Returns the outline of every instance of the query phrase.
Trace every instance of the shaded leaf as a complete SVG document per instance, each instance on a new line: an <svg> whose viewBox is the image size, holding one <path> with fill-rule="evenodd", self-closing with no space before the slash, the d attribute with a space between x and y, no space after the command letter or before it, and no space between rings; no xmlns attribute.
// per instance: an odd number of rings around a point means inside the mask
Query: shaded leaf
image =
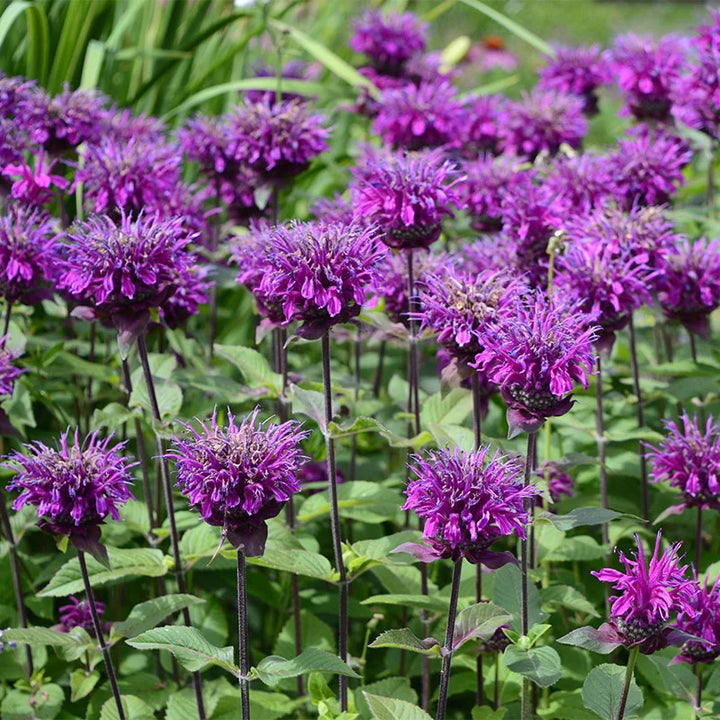
<svg viewBox="0 0 720 720"><path fill-rule="evenodd" d="M409 628L386 630L378 636L368 647L375 648L388 647L397 648L426 655L433 655L440 656L440 644L435 638L430 638L423 640L419 639Z"/></svg>
<svg viewBox="0 0 720 720"><path fill-rule="evenodd" d="M515 645L510 645L505 649L503 656L506 667L510 670L530 679L541 687L550 687L562 677L562 669L560 657L555 650L547 646L539 647L534 647L528 650L524 650Z"/></svg>
<svg viewBox="0 0 720 720"><path fill-rule="evenodd" d="M419 707L413 704L403 700L375 695L367 692L362 692L373 716L377 720L432 720L430 716Z"/></svg>
<svg viewBox="0 0 720 720"><path fill-rule="evenodd" d="M136 605L126 619L119 623L113 623L112 632L113 637L134 637L156 626L170 615L184 608L206 602L202 599L188 594L171 594L151 600Z"/></svg>
<svg viewBox="0 0 720 720"><path fill-rule="evenodd" d="M549 521L557 530L566 531L578 527L588 525L600 525L611 521L619 517L623 517L623 514L606 508L598 507L588 507L584 508L575 508L571 512L564 515L557 515L549 512L540 514L537 518Z"/></svg>
<svg viewBox="0 0 720 720"><path fill-rule="evenodd" d="M358 678L359 676L345 663L339 657L328 652L317 648L308 648L296 657L289 660L278 656L269 656L263 659L251 672L267 685L274 686L282 679L296 677L300 675L315 671L337 674Z"/></svg>
<svg viewBox="0 0 720 720"><path fill-rule="evenodd" d="M455 625L453 640L453 650L456 650L466 642L473 639L484 641L488 640L499 627L510 622L513 617L506 610L488 602L481 602L464 609L458 614Z"/></svg>
<svg viewBox="0 0 720 720"><path fill-rule="evenodd" d="M578 647L602 654L608 654L621 645L621 643L613 641L612 639L604 636L598 629L589 626L576 629L558 639L559 643Z"/></svg>
<svg viewBox="0 0 720 720"><path fill-rule="evenodd" d="M582 694L584 706L598 715L605 720L616 720L622 694L625 680L626 668L618 665L610 664L601 664L590 671L583 685ZM624 717L629 718L637 715L637 711L643 706L643 696L633 677L630 687Z"/></svg>

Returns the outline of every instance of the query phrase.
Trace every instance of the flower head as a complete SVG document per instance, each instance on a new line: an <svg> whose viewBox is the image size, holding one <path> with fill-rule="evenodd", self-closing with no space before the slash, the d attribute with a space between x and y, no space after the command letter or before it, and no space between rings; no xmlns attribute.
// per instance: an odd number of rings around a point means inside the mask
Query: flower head
<svg viewBox="0 0 720 720"><path fill-rule="evenodd" d="M184 126L178 130L178 143L189 159L199 163L201 173L214 180L218 178L231 177L236 171L236 163L233 154L230 130L226 119L214 118L199 115L187 120Z"/></svg>
<svg viewBox="0 0 720 720"><path fill-rule="evenodd" d="M228 538L235 548L243 548L246 556L262 555L267 534L266 520L276 516L293 493L300 491L297 473L306 458L301 453L300 442L307 435L294 420L280 424L259 422L257 409L238 424L229 412L226 428L219 426L215 412L208 423L201 423L198 431L188 424L189 437L173 439L172 449L168 456L174 460L177 467L177 484L192 506L200 511L202 517L208 524L223 527L223 539Z"/></svg>
<svg viewBox="0 0 720 720"><path fill-rule="evenodd" d="M392 13L386 16L376 11L366 11L360 18L354 21L355 32L350 41L350 47L356 52L365 54L376 69L384 74L393 75L401 74L404 65L413 55L423 52L426 44L427 26L411 13L398 14Z"/></svg>
<svg viewBox="0 0 720 720"><path fill-rule="evenodd" d="M475 158L484 153L498 154L502 126L504 122L504 116L503 112L506 101L501 95L481 95L467 98L464 105L465 113L460 129L461 133L461 151L464 157L470 159Z"/></svg>
<svg viewBox="0 0 720 720"><path fill-rule="evenodd" d="M669 420L664 421L667 434L658 447L649 446L648 458L652 464L652 478L653 482L668 481L670 486L678 489L682 497L683 503L679 509L689 506L720 509L720 428L711 416L707 419L704 431L699 427L697 415L692 419L684 412L679 423Z"/></svg>
<svg viewBox="0 0 720 720"><path fill-rule="evenodd" d="M86 601L80 601L76 596L70 596L70 603L59 608L59 616L61 631L65 632L69 632L76 627L81 627L93 635L94 629L90 604ZM96 609L99 616L105 613L105 604L99 601L95 601Z"/></svg>
<svg viewBox="0 0 720 720"><path fill-rule="evenodd" d="M540 429L546 418L566 414L573 405L571 395L575 381L587 389L589 375L594 363L592 345L597 329L589 326L588 316L558 293L548 300L540 291L517 298L513 307L503 314L496 327L493 343L476 356L474 365L500 386L502 396L508 406L507 414L511 437L523 432L533 432Z"/></svg>
<svg viewBox="0 0 720 720"><path fill-rule="evenodd" d="M19 356L18 352L10 350L6 347L7 336L0 338L0 400L12 396L14 389L15 382L20 375L25 371L14 364Z"/></svg>
<svg viewBox="0 0 720 720"><path fill-rule="evenodd" d="M46 164L43 151L36 156L34 166L20 160L15 164L8 164L2 169L1 174L11 179L11 196L20 203L34 207L40 207L52 199L53 195L68 188L70 182L62 176L51 172L58 160L53 160Z"/></svg>
<svg viewBox="0 0 720 720"><path fill-rule="evenodd" d="M538 467L535 473L539 478L547 481L550 498L553 504L559 503L563 496L572 497L574 493L575 484L572 478L564 469L560 462L551 460L544 460Z"/></svg>
<svg viewBox="0 0 720 720"><path fill-rule="evenodd" d="M190 256L188 260L187 273L178 275L178 284L175 291L159 309L160 317L165 325L170 328L177 328L183 326L190 317L198 313L200 305L207 304L210 300L209 295L211 284L209 279L210 267L201 263L200 258Z"/></svg>
<svg viewBox="0 0 720 720"><path fill-rule="evenodd" d="M402 509L412 510L425 521L423 535L436 557L457 560L463 557L474 563L482 562L494 568L508 560L488 551L491 544L500 537L511 535L524 538L529 516L524 506L526 498L530 498L538 492L533 485L524 486L522 464L495 451L488 445L483 445L476 452L443 449L412 457L410 468L414 475L405 491L408 499Z"/></svg>
<svg viewBox="0 0 720 720"><path fill-rule="evenodd" d="M678 613L677 624L678 629L703 641L689 640L682 645L681 654L670 663L686 662L694 664L701 663L710 663L720 657L720 577L710 588L706 577L704 584L700 583L694 570L695 577L692 586L692 595L690 601L692 612L683 609Z"/></svg>
<svg viewBox="0 0 720 720"><path fill-rule="evenodd" d="M135 115L129 108L119 109L113 107L108 111L105 121L105 127L102 137L109 137L121 143L126 143L133 139L137 141L155 141L159 143L164 142L166 127L162 121L155 117L143 115Z"/></svg>
<svg viewBox="0 0 720 720"><path fill-rule="evenodd" d="M641 653L650 654L668 645L668 625L674 614L683 611L692 613L693 585L685 578L687 566L679 566L683 556L678 555L681 543L674 543L659 556L661 531L657 535L654 552L647 564L639 536L634 534L637 550L630 559L620 550L619 558L626 571L607 568L591 573L601 581L611 583L619 594L609 597L610 613L609 624L620 642L626 647L639 645Z"/></svg>
<svg viewBox="0 0 720 720"><path fill-rule="evenodd" d="M301 60L290 60L281 67L280 74L281 79L300 80L310 80L317 76L317 67L306 63ZM277 98L277 90L247 90L246 97L252 103L274 103ZM261 59L253 65L252 70L256 78L276 78L279 70ZM305 97L292 93L281 91L281 101L303 101Z"/></svg>
<svg viewBox="0 0 720 720"><path fill-rule="evenodd" d="M423 153L384 153L369 151L362 165L355 169L352 191L355 220L377 226L384 244L394 248L407 249L428 247L440 237L443 217L453 215L451 206L458 204L459 198L454 187L458 180L457 173L450 162L446 160L440 149Z"/></svg>
<svg viewBox="0 0 720 720"><path fill-rule="evenodd" d="M559 202L571 208L573 217L583 216L607 203L613 197L611 189L614 178L612 166L607 157L586 152L572 156L558 155L547 169L544 183L551 196L555 196Z"/></svg>
<svg viewBox="0 0 720 720"><path fill-rule="evenodd" d="M327 223L352 224L354 215L352 206L340 194L335 194L334 198L322 198L316 201L311 207L311 211L318 220Z"/></svg>
<svg viewBox="0 0 720 720"><path fill-rule="evenodd" d="M13 509L18 510L27 504L37 507L39 519L38 526L50 533L68 535L80 549L85 549L87 542L99 542L99 527L108 516L119 521L119 508L130 499L134 499L129 487L132 482L130 470L134 465L122 452L125 442L112 445L113 435L101 440L96 431L81 441L77 428L72 435L69 429L61 435L55 450L39 442L25 445L25 454L15 451L9 457L7 467L17 472L8 486L8 490L19 490L20 494L13 503Z"/></svg>

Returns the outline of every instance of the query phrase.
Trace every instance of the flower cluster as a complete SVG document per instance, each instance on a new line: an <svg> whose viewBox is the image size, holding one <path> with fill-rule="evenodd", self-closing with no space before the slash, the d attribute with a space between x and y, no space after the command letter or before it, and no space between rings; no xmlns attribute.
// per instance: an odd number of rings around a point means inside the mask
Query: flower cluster
<svg viewBox="0 0 720 720"><path fill-rule="evenodd" d="M188 424L189 438L173 438L172 450L168 455L177 465L177 484L192 506L200 511L202 517L208 524L221 527L224 537L248 556L262 555L267 534L266 520L276 516L293 493L300 491L297 473L306 458L301 453L299 442L307 436L294 421L279 424L259 422L257 409L238 424L229 412L226 428L219 426L215 412L208 423L201 423L198 431Z"/></svg>
<svg viewBox="0 0 720 720"><path fill-rule="evenodd" d="M574 217L582 217L608 203L613 197L612 190L614 178L611 167L605 157L587 152L571 156L558 155L547 169L543 182L550 197L555 197L558 204L572 209Z"/></svg>
<svg viewBox="0 0 720 720"><path fill-rule="evenodd" d="M708 587L707 578L702 585L695 574L691 597L689 601L692 611L684 609L679 612L676 625L679 630L702 640L688 640L682 645L681 652L671 663L686 662L693 664L702 663L710 663L720 657L720 579L716 580L712 587Z"/></svg>
<svg viewBox="0 0 720 720"><path fill-rule="evenodd" d="M93 635L94 629L90 603L86 601L80 601L76 596L69 596L70 603L59 608L59 616L61 631L68 633L75 627L81 627ZM104 603L95 600L96 609L99 616L104 614L106 608Z"/></svg>
<svg viewBox="0 0 720 720"><path fill-rule="evenodd" d="M6 347L7 336L0 338L0 400L13 395L15 381L25 371L16 366L15 362L19 356L18 352L10 350Z"/></svg>
<svg viewBox="0 0 720 720"><path fill-rule="evenodd" d="M475 158L484 153L498 154L502 127L504 122L503 109L506 101L502 96L492 95L483 95L466 98L464 107L465 115L460 126L461 138L461 149L463 156L469 159Z"/></svg>
<svg viewBox="0 0 720 720"><path fill-rule="evenodd" d="M568 497L572 497L574 493L575 485L572 478L563 468L561 462L550 460L544 460L538 467L535 474L540 478L548 482L548 490L552 504L556 504L561 501L563 495Z"/></svg>
<svg viewBox="0 0 720 720"><path fill-rule="evenodd" d="M473 563L483 563L490 567L496 567L508 561L508 553L487 552L490 545L500 537L512 535L525 539L525 526L530 522L525 502L538 492L533 485L524 486L522 465L514 459L509 459L486 444L473 452L444 449L430 452L423 456L414 455L410 467L415 476L411 479L405 492L407 499L403 509L412 510L421 518L425 518L424 538L430 546L430 552L437 558L466 559Z"/></svg>

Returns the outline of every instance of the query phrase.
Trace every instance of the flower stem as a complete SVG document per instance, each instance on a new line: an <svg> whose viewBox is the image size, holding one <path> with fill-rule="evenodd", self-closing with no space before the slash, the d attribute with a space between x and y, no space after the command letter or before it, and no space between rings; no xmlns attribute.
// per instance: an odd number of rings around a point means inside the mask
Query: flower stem
<svg viewBox="0 0 720 720"><path fill-rule="evenodd" d="M473 415L474 445L474 450L478 450L481 444L482 436L481 399L479 377L476 371L472 375ZM477 682L476 695L476 704L480 706L485 704L483 661L483 656L481 652L476 659ZM477 563L475 568L476 574L476 602L482 602L482 568L480 563Z"/></svg>
<svg viewBox="0 0 720 720"><path fill-rule="evenodd" d="M361 358L362 354L361 333L359 324L356 328L356 332L354 340L354 352L353 363L354 381L353 397L356 403L359 398L360 385L361 381ZM356 471L357 439L357 435L353 434L351 438L349 471L348 476L348 482L355 481Z"/></svg>
<svg viewBox="0 0 720 720"><path fill-rule="evenodd" d="M175 569L175 573L179 592L184 594L187 590L184 575L183 565L179 550L179 537L175 517L169 468L164 441L158 432L156 433L159 459L160 481L164 491L166 509L170 531L171 547ZM137 339L138 349L154 420L159 425L162 421L153 378L150 367L145 337L142 333ZM192 674L194 691L200 720L206 720L200 675L197 671ZM191 627L191 620L188 608L182 610L185 626Z"/></svg>
<svg viewBox="0 0 720 720"><path fill-rule="evenodd" d="M27 618L22 589L17 550L15 540L5 502L5 496L1 486L0 489L0 518L2 522L3 533L8 544L10 566L13 585L20 625L23 628L27 628ZM28 679L32 676L34 669L32 654L30 645L26 643L25 647L27 666L27 675Z"/></svg>
<svg viewBox="0 0 720 720"><path fill-rule="evenodd" d="M342 554L342 546L337 487L337 472L334 439L330 436L329 425L332 420L332 402L329 330L322 335L322 369L325 405L325 423L324 432L326 441L327 457L327 468L329 483L331 514L331 529L335 564L339 575L339 633L338 644L339 656L343 662L347 662L348 626L349 621L348 612L348 582ZM347 676L339 675L339 690L341 711L345 712L348 708L348 697Z"/></svg>
<svg viewBox="0 0 720 720"><path fill-rule="evenodd" d="M527 636L529 629L528 596L529 592L528 563L528 541L526 532L526 538L521 540L521 635ZM529 485L532 474L535 454L535 447L537 436L536 432L528 433L524 481L525 488ZM530 702L530 687L528 678L523 677L522 682L521 705L521 720L529 720L531 711ZM530 499L524 498L524 511L530 513Z"/></svg>
<svg viewBox="0 0 720 720"><path fill-rule="evenodd" d="M6 310L4 320L3 333L2 335L0 347L4 347L7 337L9 330L10 323L12 312L12 302L8 300L6 304Z"/></svg>
<svg viewBox="0 0 720 720"><path fill-rule="evenodd" d="M695 568L698 573L700 570L700 566L702 547L703 540L702 539L702 505L697 507L696 531L695 542Z"/></svg>
<svg viewBox="0 0 720 720"><path fill-rule="evenodd" d="M700 718L700 714L702 703L703 679L703 663L696 663L694 667L697 678L697 685L695 702L696 708L696 717Z"/></svg>
<svg viewBox="0 0 720 720"><path fill-rule="evenodd" d="M607 509L609 507L608 484L605 443L602 374L602 363L599 351L596 356L596 366L597 370L596 379L596 419L598 456L600 476L600 487L601 503L602 507ZM601 527L603 544L609 544L609 531L607 523L603 523Z"/></svg>
<svg viewBox="0 0 720 720"><path fill-rule="evenodd" d="M696 342L695 338L694 333L690 332L689 334L691 353L691 357L694 364L697 364L698 361L697 356L697 351Z"/></svg>
<svg viewBox="0 0 720 720"><path fill-rule="evenodd" d="M635 645L630 651L623 690L616 720L623 720L624 716L630 687L633 676L634 669L639 652L639 645Z"/></svg>
<svg viewBox="0 0 720 720"><path fill-rule="evenodd" d="M643 403L639 379L639 374L637 358L636 339L634 324L633 314L630 312L628 325L630 345L631 369L632 369L634 393L637 400L637 411L638 427L641 428L645 427L644 416ZM647 523L649 520L649 497L647 471L647 462L641 445L639 453L641 476L641 496L642 514L643 518Z"/></svg>
<svg viewBox="0 0 720 720"><path fill-rule="evenodd" d="M102 628L98 614L92 587L90 583L83 551L78 550L78 558L88 604L90 609L93 625L97 640L100 646L109 680L117 708L119 720L125 720L125 716L116 677L108 648L106 644Z"/></svg>
<svg viewBox="0 0 720 720"><path fill-rule="evenodd" d="M386 351L386 340L381 340L378 352L379 356L373 386L373 397L377 398L379 396L382 385L384 366Z"/></svg>
<svg viewBox="0 0 720 720"><path fill-rule="evenodd" d="M248 680L249 666L249 657L248 650L249 644L248 631L247 608L246 566L245 555L243 549L237 549L237 600L239 643L239 658L240 674L239 681L241 692L241 720L250 720L249 684Z"/></svg>
<svg viewBox="0 0 720 720"><path fill-rule="evenodd" d="M449 684L450 670L453 651L453 645L454 631L456 619L459 590L462 568L462 557L456 561L454 565L448 614L448 619L443 654L443 659L436 720L444 720L446 712L447 699Z"/></svg>

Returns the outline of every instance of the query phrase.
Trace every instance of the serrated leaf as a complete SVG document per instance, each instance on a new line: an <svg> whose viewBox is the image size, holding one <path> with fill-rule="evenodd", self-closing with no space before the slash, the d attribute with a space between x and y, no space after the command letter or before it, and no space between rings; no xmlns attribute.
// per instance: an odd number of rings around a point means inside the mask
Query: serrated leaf
<svg viewBox="0 0 720 720"><path fill-rule="evenodd" d="M270 686L275 686L281 679L296 677L303 674L316 671L343 675L356 678L360 677L352 669L337 656L317 648L308 648L296 657L288 660L279 656L269 656L263 659L252 671L261 681Z"/></svg>
<svg viewBox="0 0 720 720"><path fill-rule="evenodd" d="M58 684L50 683L41 685L33 694L21 689L12 689L7 692L0 706L0 716L4 720L54 720L61 711L65 701L63 689Z"/></svg>
<svg viewBox="0 0 720 720"><path fill-rule="evenodd" d="M623 514L606 508L598 507L587 507L585 508L576 508L564 515L557 515L549 512L540 514L537 518L549 521L558 530L565 531L582 526L586 526L600 525L611 521L619 517L623 517Z"/></svg>
<svg viewBox="0 0 720 720"><path fill-rule="evenodd" d="M510 624L516 631L520 629L521 598L522 592L522 577L519 567L508 563L496 571L493 589L493 604L505 610L512 615L513 619ZM528 625L532 626L542 623L547 616L541 610L540 596L537 589L533 583L529 583L528 590Z"/></svg>
<svg viewBox="0 0 720 720"><path fill-rule="evenodd" d="M489 639L499 627L510 622L513 617L506 610L488 602L480 602L472 605L464 609L458 614L455 625L453 640L453 650L455 651L466 642L473 639L484 641Z"/></svg>
<svg viewBox="0 0 720 720"><path fill-rule="evenodd" d="M348 437L363 432L391 432L374 418L361 416L354 419L352 422L340 424L333 422L329 422L328 430L331 437L336 438Z"/></svg>
<svg viewBox="0 0 720 720"><path fill-rule="evenodd" d="M176 626L167 626L153 629L125 641L131 646L141 650L154 649L167 650L174 655L183 667L193 672L198 671L209 665L216 665L238 677L239 670L234 664L233 648L228 646L221 648L211 644L198 630L192 627Z"/></svg>
<svg viewBox="0 0 720 720"><path fill-rule="evenodd" d="M447 602L436 596L425 595L397 594L380 594L366 598L360 602L364 605L380 605L387 604L426 610L442 614L447 613Z"/></svg>
<svg viewBox="0 0 720 720"><path fill-rule="evenodd" d="M424 641L419 638L408 628L394 629L385 631L378 636L368 647L375 648L389 647L396 648L425 655L433 655L440 656L440 645L438 641L433 638L428 639Z"/></svg>
<svg viewBox="0 0 720 720"><path fill-rule="evenodd" d="M540 592L543 605L556 605L561 607L590 615L596 617L600 616L592 604L576 588L565 585L555 585L541 590Z"/></svg>
<svg viewBox="0 0 720 720"><path fill-rule="evenodd" d="M141 603L135 606L125 620L112 626L112 637L134 637L154 627L170 615L184 608L206 602L202 599L188 594L171 594Z"/></svg>
<svg viewBox="0 0 720 720"><path fill-rule="evenodd" d="M313 390L305 389L291 383L292 398L293 400L293 408L295 412L303 414L313 419L323 433L327 432L328 428L325 415L325 401L323 393Z"/></svg>
<svg viewBox="0 0 720 720"><path fill-rule="evenodd" d="M168 572L165 557L160 550L143 548L123 549L107 547L110 564L110 570L91 556L85 556L90 580L93 587L97 587L115 582L130 576L136 575L150 577L160 577ZM77 558L74 558L63 565L56 573L45 588L37 594L42 597L61 597L70 595L85 590Z"/></svg>
<svg viewBox="0 0 720 720"><path fill-rule="evenodd" d="M100 678L100 673L97 671L88 672L83 669L77 669L72 672L70 677L71 697L71 701L75 702L87 696L96 686Z"/></svg>
<svg viewBox="0 0 720 720"><path fill-rule="evenodd" d="M610 664L601 664L591 670L583 684L582 695L584 706L605 720L614 720L617 716L625 681L626 668L618 665ZM643 706L643 696L633 677L629 690L624 717L628 718L637 716L637 711Z"/></svg>
<svg viewBox="0 0 720 720"><path fill-rule="evenodd" d="M339 485L337 489L338 495L338 504L341 517L349 518L363 522L381 522L392 519L396 516L403 501L402 496L399 491L384 487L376 483L358 480L353 482ZM325 491L313 495L305 500L299 510L297 516L299 522L305 523L330 514L329 492Z"/></svg>
<svg viewBox="0 0 720 720"><path fill-rule="evenodd" d="M528 650L524 650L515 645L510 645L505 650L503 656L506 667L510 670L530 679L541 687L550 687L562 677L562 667L560 658L556 651L549 647L534 647Z"/></svg>
<svg viewBox="0 0 720 720"><path fill-rule="evenodd" d="M132 718L132 720L155 720L155 715L153 709L142 700L136 696L132 695L122 695L121 702L126 718ZM103 704L100 715L100 720L119 720L120 716L114 698L110 698Z"/></svg>
<svg viewBox="0 0 720 720"><path fill-rule="evenodd" d="M370 709L364 695L366 693L382 697L405 701L411 704L416 704L418 700L417 694L411 686L409 677L391 677L372 683L366 685L354 691L354 697L356 710L363 716L370 713Z"/></svg>
<svg viewBox="0 0 720 720"><path fill-rule="evenodd" d="M32 646L37 645L44 645L56 647L67 646L75 646L79 644L78 638L70 633L64 633L47 628L39 627L24 628L8 629L3 632L3 640L7 642L16 642L28 644Z"/></svg>
<svg viewBox="0 0 720 720"><path fill-rule="evenodd" d="M607 553L606 549L591 536L583 535L566 538L562 544L548 553L545 559L550 562L577 561L586 561L599 559L604 557Z"/></svg>
<svg viewBox="0 0 720 720"><path fill-rule="evenodd" d="M165 419L175 419L180 412L183 400L183 395L182 390L178 384L158 377L154 379L157 402L161 417ZM142 383L134 387L128 403L129 407L138 407L152 413L152 408L147 390L146 385Z"/></svg>
<svg viewBox="0 0 720 720"><path fill-rule="evenodd" d="M460 425L472 411L473 404L472 395L468 390L461 388L455 388L448 393L437 392L422 403L421 412L422 426L436 425L440 427L445 424L452 425Z"/></svg>
<svg viewBox="0 0 720 720"><path fill-rule="evenodd" d="M247 558L248 564L279 570L304 576L333 581L335 577L332 566L329 560L321 554L299 549L293 549L285 550L268 543L262 556L258 557Z"/></svg>
<svg viewBox="0 0 720 720"><path fill-rule="evenodd" d="M419 707L403 700L375 695L367 692L363 692L366 701L375 720L432 720L430 716Z"/></svg>
<svg viewBox="0 0 720 720"><path fill-rule="evenodd" d="M282 387L282 376L272 370L267 359L262 354L251 348L241 346L215 345L215 353L227 360L240 370L246 383L253 388L265 388L271 392L270 397L276 397L280 394Z"/></svg>

